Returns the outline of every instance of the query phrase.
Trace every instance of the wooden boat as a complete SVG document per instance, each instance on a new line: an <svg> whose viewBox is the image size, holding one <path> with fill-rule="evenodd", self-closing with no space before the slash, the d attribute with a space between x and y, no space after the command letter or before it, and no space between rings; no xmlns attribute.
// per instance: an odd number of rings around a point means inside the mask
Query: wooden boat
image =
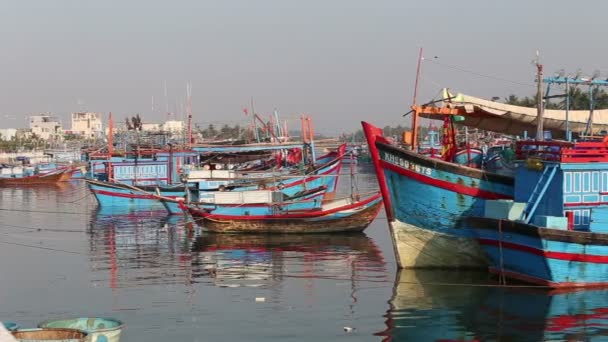
<svg viewBox="0 0 608 342"><path fill-rule="evenodd" d="M150 185L133 185L121 183L116 183L87 179L85 179L86 183L101 207L133 206L146 207L160 206L160 202L157 201L156 193L167 198L171 198L182 197L185 192L185 188L183 184L170 185L166 184Z"/></svg>
<svg viewBox="0 0 608 342"><path fill-rule="evenodd" d="M474 215L483 216L485 200L510 199L514 194L512 177L493 173L444 160L425 156L390 143L382 134L383 130L363 121L363 127L382 194L399 267L403 268L420 267L484 267L488 265L485 255L475 239L473 231L458 227L457 223L464 217Z"/></svg>
<svg viewBox="0 0 608 342"><path fill-rule="evenodd" d="M19 177L0 177L0 186L22 185L33 185L54 184L70 180L71 176L71 169L62 169L54 172L29 176Z"/></svg>
<svg viewBox="0 0 608 342"><path fill-rule="evenodd" d="M279 212L267 215L223 215L199 209L193 206L185 207L197 223L210 232L223 233L276 233L280 234L293 233L325 233L348 232L361 232L375 219L381 207L381 197L379 192L361 199L344 198L330 201L324 204L320 208L298 212Z"/></svg>
<svg viewBox="0 0 608 342"><path fill-rule="evenodd" d="M485 215L466 218L459 223L462 229L475 231L477 239L491 261L490 271L507 277L551 287L579 287L608 286L608 138L603 141L567 143L569 142L518 142L516 152L520 159L529 154L528 158L517 163L514 201L490 201L486 203Z"/></svg>
<svg viewBox="0 0 608 342"><path fill-rule="evenodd" d="M57 328L48 328L42 329L19 329L12 332L13 337L20 341L59 341L82 342L89 341L90 337L88 333L75 329L69 329L65 328L61 329Z"/></svg>
<svg viewBox="0 0 608 342"><path fill-rule="evenodd" d="M104 341L111 342L119 342L122 330L124 325L122 321L110 318L96 317L80 317L78 318L73 318L53 320L48 320L38 324L38 328L45 329L76 329L87 333L92 342L100 342Z"/></svg>

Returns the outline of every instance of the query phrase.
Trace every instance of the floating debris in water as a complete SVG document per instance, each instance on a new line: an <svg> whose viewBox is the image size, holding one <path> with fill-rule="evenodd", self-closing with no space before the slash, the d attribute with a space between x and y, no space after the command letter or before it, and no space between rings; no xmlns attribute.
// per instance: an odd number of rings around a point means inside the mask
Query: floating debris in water
<svg viewBox="0 0 608 342"><path fill-rule="evenodd" d="M255 300L255 302L264 302L266 301L265 297L256 297Z"/></svg>
<svg viewBox="0 0 608 342"><path fill-rule="evenodd" d="M349 327L343 327L344 331L347 333L351 333L355 331L355 328Z"/></svg>

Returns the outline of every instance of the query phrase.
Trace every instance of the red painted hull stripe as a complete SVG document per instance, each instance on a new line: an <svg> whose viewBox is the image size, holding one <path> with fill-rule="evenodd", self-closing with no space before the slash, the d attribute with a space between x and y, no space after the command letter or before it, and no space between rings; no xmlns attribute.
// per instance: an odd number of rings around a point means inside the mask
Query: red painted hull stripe
<svg viewBox="0 0 608 342"><path fill-rule="evenodd" d="M505 270L501 270L495 267L490 267L489 271L494 274L503 274L510 278L515 279L534 284L546 286L553 288L570 288L593 287L604 287L608 286L608 283L604 282L582 283L584 282L555 282L544 279L522 274L521 273Z"/></svg>
<svg viewBox="0 0 608 342"><path fill-rule="evenodd" d="M502 247L505 248L524 252L542 256L547 258L560 260L593 263L608 263L608 256L583 254L577 253L571 253L547 251L532 247L508 242L502 242ZM477 239L481 245L495 246L499 246L500 244L498 240L488 239L483 239Z"/></svg>
<svg viewBox="0 0 608 342"><path fill-rule="evenodd" d="M405 169L382 160L380 163L382 167L410 178L422 183L454 192L461 194L484 199L512 199L512 197L505 195L480 189L433 178L410 170Z"/></svg>
<svg viewBox="0 0 608 342"><path fill-rule="evenodd" d="M384 173L381 169L379 162L380 159L378 150L376 146L376 141L385 141L384 137L382 137L382 130L366 122L362 122L362 127L368 143L369 149L375 172L383 199L386 215L389 222L393 221L394 217L392 209L392 204L390 200L390 195Z"/></svg>
<svg viewBox="0 0 608 342"><path fill-rule="evenodd" d="M575 203L564 203L564 206L567 207L577 207L582 206L580 207L589 206L594 206L607 205L608 203L608 202L579 202Z"/></svg>

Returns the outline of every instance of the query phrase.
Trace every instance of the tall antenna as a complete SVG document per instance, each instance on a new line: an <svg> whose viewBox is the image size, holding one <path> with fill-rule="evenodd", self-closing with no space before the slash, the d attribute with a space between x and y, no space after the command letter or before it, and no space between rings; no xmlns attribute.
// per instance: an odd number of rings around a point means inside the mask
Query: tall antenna
<svg viewBox="0 0 608 342"><path fill-rule="evenodd" d="M108 168L108 172L107 176L110 181L113 177L112 170L112 166L113 144L113 123L112 112L109 113L108 126L108 135L107 139L108 145L107 144L108 154L108 163L107 161Z"/></svg>
<svg viewBox="0 0 608 342"><path fill-rule="evenodd" d="M540 54L537 49L536 56L535 65L537 69L537 128L536 141L543 141L544 136L543 131L543 117L544 113L543 92L543 66L540 62Z"/></svg>
<svg viewBox="0 0 608 342"><path fill-rule="evenodd" d="M422 62L424 58L423 55L423 49L424 48L420 47L419 52L416 75L414 92L413 96L412 107L416 106L417 94ZM412 150L416 151L417 147L418 133L418 112L415 108L412 117L412 129L411 146Z"/></svg>
<svg viewBox="0 0 608 342"><path fill-rule="evenodd" d="M191 148L193 140L192 139L192 100L191 96L192 90L192 86L190 82L188 82L187 85L187 104L188 126L188 147Z"/></svg>
<svg viewBox="0 0 608 342"><path fill-rule="evenodd" d="M419 56L417 65L417 69L415 83L412 105L416 105L418 87L419 83L419 80L423 58L423 49L421 46L419 49Z"/></svg>
<svg viewBox="0 0 608 342"><path fill-rule="evenodd" d="M165 115L167 116L167 120L171 119L169 117L170 114L169 109L169 103L168 96L167 85L166 81L167 80L163 81L164 88L165 106Z"/></svg>
<svg viewBox="0 0 608 342"><path fill-rule="evenodd" d="M257 143L261 142L260 141L259 133L257 129L257 124L255 119L256 115L256 113L254 107L254 99L252 95L251 100L251 104L252 122L252 126L255 139L256 139Z"/></svg>

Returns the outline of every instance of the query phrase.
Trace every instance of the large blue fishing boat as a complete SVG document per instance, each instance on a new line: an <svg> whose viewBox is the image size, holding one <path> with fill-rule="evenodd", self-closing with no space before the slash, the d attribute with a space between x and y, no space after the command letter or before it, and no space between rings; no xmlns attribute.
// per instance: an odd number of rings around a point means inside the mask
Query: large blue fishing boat
<svg viewBox="0 0 608 342"><path fill-rule="evenodd" d="M512 278L553 287L583 287L608 285L608 137L602 141L564 142L517 142L518 158L514 201L487 202L484 216L467 218L461 222L463 230L475 230L479 242L492 262L490 271Z"/></svg>
<svg viewBox="0 0 608 342"><path fill-rule="evenodd" d="M368 123L362 122L383 197L399 267L482 267L487 265L487 260L475 239L472 231L459 228L458 223L464 217L474 215L483 215L485 200L510 199L513 195L513 178L458 164L452 161L428 157L393 144L382 134L382 130Z"/></svg>

